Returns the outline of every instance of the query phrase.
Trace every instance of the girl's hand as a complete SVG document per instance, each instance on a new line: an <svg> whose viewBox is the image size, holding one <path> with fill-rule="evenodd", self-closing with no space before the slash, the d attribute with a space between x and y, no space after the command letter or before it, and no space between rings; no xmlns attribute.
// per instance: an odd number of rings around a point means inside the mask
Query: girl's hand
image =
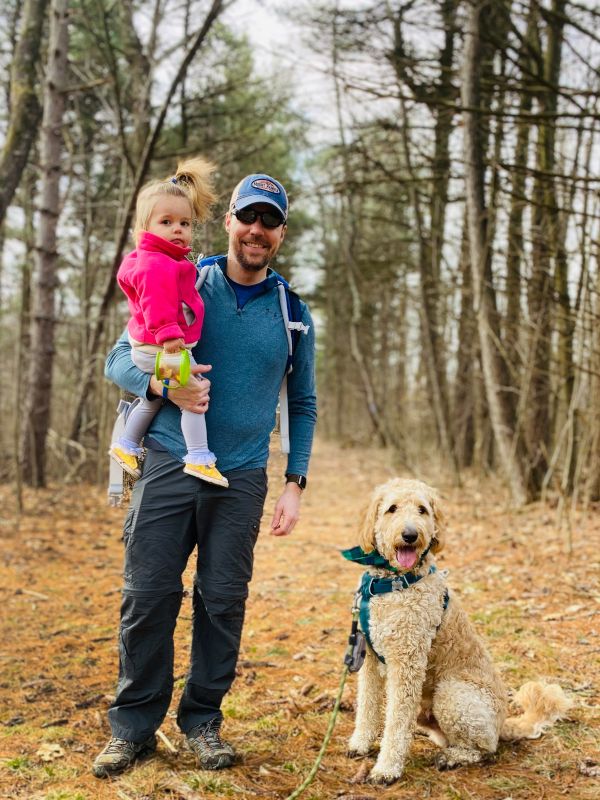
<svg viewBox="0 0 600 800"><path fill-rule="evenodd" d="M212 367L208 365L197 364L191 368L192 374L186 386L168 391L167 395L169 400L183 410L187 410L197 413L205 413L208 408L209 404L210 381L203 377L203 373L210 371ZM163 396L163 384L153 375L150 380L150 391L157 396Z"/></svg>
<svg viewBox="0 0 600 800"><path fill-rule="evenodd" d="M185 343L183 338L173 339L164 341L162 346L165 353L171 354L175 354L184 349Z"/></svg>

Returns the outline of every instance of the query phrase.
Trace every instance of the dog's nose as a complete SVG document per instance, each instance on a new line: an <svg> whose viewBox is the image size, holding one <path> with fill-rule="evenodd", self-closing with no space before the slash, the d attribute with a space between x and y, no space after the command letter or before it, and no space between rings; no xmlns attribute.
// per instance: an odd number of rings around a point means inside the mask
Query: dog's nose
<svg viewBox="0 0 600 800"><path fill-rule="evenodd" d="M416 530L411 526L407 526L404 530L402 534L402 539L408 544L413 544L417 540L418 534Z"/></svg>

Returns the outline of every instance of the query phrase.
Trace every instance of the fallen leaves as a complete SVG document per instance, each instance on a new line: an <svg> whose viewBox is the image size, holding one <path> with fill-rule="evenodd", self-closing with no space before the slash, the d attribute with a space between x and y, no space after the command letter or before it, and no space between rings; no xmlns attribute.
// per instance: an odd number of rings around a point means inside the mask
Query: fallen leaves
<svg viewBox="0 0 600 800"><path fill-rule="evenodd" d="M595 761L589 758L586 758L579 763L578 768L579 773L588 777L600 777L600 765Z"/></svg>
<svg viewBox="0 0 600 800"><path fill-rule="evenodd" d="M355 542L359 508L372 484L389 473L361 453L355 480L347 477L358 457L353 450L340 451L317 442L311 488L303 502L303 519L291 538L259 537L237 679L225 710L224 735L239 749L242 759L233 771L200 776L176 726L176 704L188 668L191 600L186 598L176 631L175 691L173 705L163 725L170 747L161 739L156 756L115 783L95 781L89 770L90 762L110 736L106 712L117 677L117 629L123 546L119 536L124 511L104 510L104 490L87 486L63 494L60 503L51 505L52 493L30 495L29 507L43 505L47 514L22 516L21 531L28 544L22 549L9 540L0 551L0 589L6 615L0 666L2 672L0 728L5 752L14 758L14 766L0 773L0 796L30 800L62 794L108 800L135 800L158 795L179 800L232 797L283 800L307 775L324 737L334 703L357 573L340 558L338 550ZM478 480L479 504L474 530L474 485L456 491L445 485L449 523L448 545L438 566L451 568L450 583L469 615L489 614L487 643L512 688L539 675L559 682L582 701L571 723L558 726L534 746L502 747L492 775L506 788L491 786L488 767L467 769L441 776L432 766L434 747L429 741L415 741L407 763L406 782L392 788L373 788L365 783L374 759L348 760L344 750L353 725L352 713L341 713L313 786L302 796L336 800L463 797L490 800L530 796L527 789L511 789L536 778L535 795L548 800L593 795L600 765L596 759L599 671L592 654L600 644L600 585L597 572L600 526L596 513L576 533L577 558L566 561L561 533L543 526L544 509L532 506L516 515ZM352 712L357 681L349 679L341 709ZM274 488L286 466L274 460L270 468ZM192 586L194 562L192 558L183 585ZM545 768L549 763L562 765L549 776ZM4 488L5 505L10 503L9 488ZM273 497L268 498L266 511L272 513Z"/></svg>
<svg viewBox="0 0 600 800"><path fill-rule="evenodd" d="M43 762L50 762L65 756L65 750L57 743L43 743L37 751L36 754Z"/></svg>
<svg viewBox="0 0 600 800"><path fill-rule="evenodd" d="M350 780L350 783L355 784L360 784L366 782L371 768L371 764L367 761L363 761L360 765L357 771Z"/></svg>

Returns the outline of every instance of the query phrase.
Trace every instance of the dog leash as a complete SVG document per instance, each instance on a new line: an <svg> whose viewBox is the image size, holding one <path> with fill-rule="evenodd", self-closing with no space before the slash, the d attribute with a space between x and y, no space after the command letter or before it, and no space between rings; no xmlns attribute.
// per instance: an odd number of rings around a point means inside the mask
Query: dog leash
<svg viewBox="0 0 600 800"><path fill-rule="evenodd" d="M344 657L344 662L337 694L327 730L318 755L311 769L306 778L285 800L296 800L312 782L318 770L332 735L335 724L339 711L344 688L347 677L350 672L357 672L363 664L366 653L366 641L363 634L358 628L360 605L360 590L355 593L352 609L352 621L348 644Z"/></svg>

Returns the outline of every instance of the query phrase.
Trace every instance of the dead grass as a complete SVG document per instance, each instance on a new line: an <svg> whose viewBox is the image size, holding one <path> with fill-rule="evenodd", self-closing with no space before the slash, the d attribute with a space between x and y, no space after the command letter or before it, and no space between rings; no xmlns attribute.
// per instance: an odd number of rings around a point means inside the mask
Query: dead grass
<svg viewBox="0 0 600 800"><path fill-rule="evenodd" d="M341 559L338 549L355 544L356 518L372 486L393 474L382 453L359 454L318 442L300 524L290 539L260 536L238 675L225 707L226 734L243 757L239 767L217 774L197 771L181 740L171 712L161 728L180 753L174 755L160 742L157 755L118 779L98 782L89 772L90 763L109 735L105 716L117 675L116 629L120 596L121 547L119 532L123 511L106 508L103 492L92 486L59 487L26 495L26 514L15 519L10 486L0 492L3 510L0 574L3 610L0 692L0 797L33 800L127 800L217 798L285 798L306 776L321 745L338 685L350 618L349 609L359 570ZM446 498L450 524L449 545L441 561L481 634L485 636L508 685L514 688L534 676L556 679L578 702L570 720L559 723L540 740L502 746L492 764L439 774L433 766L434 745L416 740L403 781L386 790L351 781L365 770L345 757L345 745L351 730L355 677L346 684L343 709L318 776L303 796L306 800L391 798L455 800L552 800L564 797L587 800L600 796L600 780L579 767L585 759L599 760L600 586L598 571L599 509L576 510L572 516L573 554L567 553L567 535L552 507L538 504L516 512L498 487L473 479L461 491L434 477ZM177 630L176 703L186 669L191 609L189 597L184 603ZM282 457L274 453L270 470L272 488L263 525L266 532L283 469Z"/></svg>

